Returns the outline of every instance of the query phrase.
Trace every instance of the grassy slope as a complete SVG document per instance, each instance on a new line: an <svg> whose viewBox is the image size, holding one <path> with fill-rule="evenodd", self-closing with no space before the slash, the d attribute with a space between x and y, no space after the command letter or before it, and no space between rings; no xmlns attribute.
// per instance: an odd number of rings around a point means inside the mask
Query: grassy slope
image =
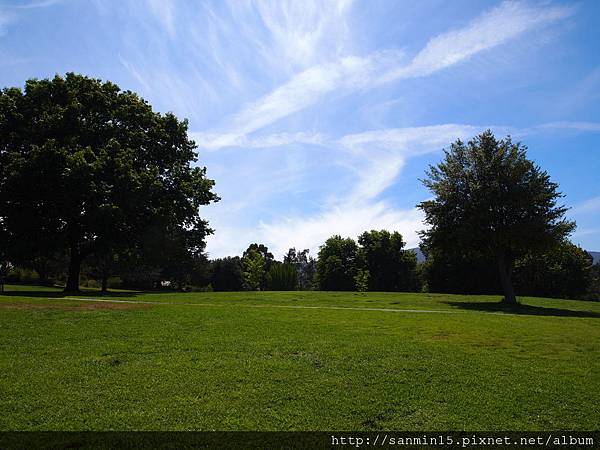
<svg viewBox="0 0 600 450"><path fill-rule="evenodd" d="M93 303L60 298L55 290L7 287L11 292L0 300L0 429L156 429L259 429L263 430L374 429L499 429L600 429L600 303L524 298L528 307L510 313L494 313L496 297L377 293L271 292L167 294L114 293L110 298L165 304ZM306 306L443 310L451 314L329 309L292 309L270 306Z"/></svg>

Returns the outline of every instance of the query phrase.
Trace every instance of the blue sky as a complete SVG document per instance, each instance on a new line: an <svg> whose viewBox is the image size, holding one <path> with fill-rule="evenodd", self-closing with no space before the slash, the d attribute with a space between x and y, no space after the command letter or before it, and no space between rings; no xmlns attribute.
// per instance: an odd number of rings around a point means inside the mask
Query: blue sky
<svg viewBox="0 0 600 450"><path fill-rule="evenodd" d="M207 245L211 257L239 254L252 242L265 242L279 259L289 247L317 249L332 233L355 237L366 229L400 230L410 247L418 245L417 231L423 228L422 215L414 205L430 196L420 183L427 165L440 161L442 149L458 138L466 139L489 127L499 136L509 134L529 147L529 155L560 184L570 216L579 224L572 240L589 250L600 250L600 27L600 2L517 1L338 1L316 0L277 1L91 0L0 0L0 86L23 86L25 79L49 77L71 71L116 82L121 88L136 91L160 111L171 111L190 120L190 133L199 146L199 164L206 166L222 200L200 210L216 230Z"/></svg>

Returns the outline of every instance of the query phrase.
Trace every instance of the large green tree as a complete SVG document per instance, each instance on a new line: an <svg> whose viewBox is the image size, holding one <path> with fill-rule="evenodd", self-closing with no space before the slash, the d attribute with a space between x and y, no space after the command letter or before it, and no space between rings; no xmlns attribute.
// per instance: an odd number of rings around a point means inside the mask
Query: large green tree
<svg viewBox="0 0 600 450"><path fill-rule="evenodd" d="M252 290L257 289L266 290L268 286L268 279L267 275L271 268L275 262L274 256L269 250L267 246L263 244L252 243L243 253L242 260L245 270L244 275L247 283L247 287ZM254 281L250 282L248 277L258 279L258 285L254 286Z"/></svg>
<svg viewBox="0 0 600 450"><path fill-rule="evenodd" d="M317 264L317 275L319 286L321 290L339 291L352 291L356 289L355 278L360 267L358 251L358 247L355 241L350 238L343 238L337 234L325 240L327 241L319 249Z"/></svg>
<svg viewBox="0 0 600 450"><path fill-rule="evenodd" d="M188 235L185 241L197 250L202 249L204 238L211 231L198 214L199 207L219 199L212 191L214 182L206 177L205 168L191 166L196 161L195 144L187 136L187 120L180 121L172 113L162 114L153 111L150 105L133 92L120 90L115 84L69 73L65 77L57 76L52 79L28 79L24 90L13 88L3 89L0 95L0 205L0 240L10 248L23 248L23 242L28 242L32 259L40 252L68 251L70 261L66 291L77 291L81 264L87 255L141 245L148 230L157 229Z"/></svg>
<svg viewBox="0 0 600 450"><path fill-rule="evenodd" d="M434 199L423 202L417 206L425 212L425 221L431 227L421 233L426 247L444 249L458 248L474 257L481 256L494 259L506 303L513 304L517 302L513 287L512 274L514 262L527 254L541 252L559 244L573 231L575 224L565 219L566 208L557 204L561 194L556 183L552 182L548 174L526 157L526 147L518 143L513 143L510 137L498 141L489 130L465 143L458 139L445 154L444 161L435 166L430 166L424 184L434 195Z"/></svg>
<svg viewBox="0 0 600 450"><path fill-rule="evenodd" d="M415 252L404 250L405 244L400 233L383 230L372 230L362 233L358 238L358 242L361 246L360 251L362 262L370 274L368 286L370 291L415 291L417 286L416 268L417 264Z"/></svg>

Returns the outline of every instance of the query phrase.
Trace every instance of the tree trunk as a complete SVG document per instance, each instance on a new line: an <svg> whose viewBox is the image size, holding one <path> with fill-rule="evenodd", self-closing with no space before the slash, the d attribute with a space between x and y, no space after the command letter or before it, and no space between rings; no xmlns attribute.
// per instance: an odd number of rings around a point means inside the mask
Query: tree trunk
<svg viewBox="0 0 600 450"><path fill-rule="evenodd" d="M107 283L108 275L104 274L102 275L101 284L101 291L102 293L106 293L107 291Z"/></svg>
<svg viewBox="0 0 600 450"><path fill-rule="evenodd" d="M512 261L507 261L505 257L501 255L498 259L499 276L502 289L504 293L503 303L510 305L517 305L517 300L514 291L511 277L512 273Z"/></svg>
<svg viewBox="0 0 600 450"><path fill-rule="evenodd" d="M38 266L34 267L35 272L36 271L38 275L39 283L44 285L49 283L48 282L48 275L46 271L41 267Z"/></svg>
<svg viewBox="0 0 600 450"><path fill-rule="evenodd" d="M64 292L79 292L79 282L81 266L81 256L78 250L72 246L70 254L70 259L68 277Z"/></svg>

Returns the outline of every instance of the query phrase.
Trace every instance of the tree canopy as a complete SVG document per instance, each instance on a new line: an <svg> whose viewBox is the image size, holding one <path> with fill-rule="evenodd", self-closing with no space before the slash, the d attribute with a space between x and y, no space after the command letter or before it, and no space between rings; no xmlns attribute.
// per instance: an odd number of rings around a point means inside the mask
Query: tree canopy
<svg viewBox="0 0 600 450"><path fill-rule="evenodd" d="M361 234L358 238L360 249L361 258L370 275L368 285L370 291L407 291L414 290L416 285L415 273L417 261L414 252L404 250L405 244L400 233L383 230L372 230Z"/></svg>
<svg viewBox="0 0 600 450"><path fill-rule="evenodd" d="M558 190L558 185L550 180L549 175L526 157L526 147L518 143L513 143L510 137L498 141L489 130L465 143L458 139L445 154L444 161L435 166L430 166L423 184L435 195L434 199L423 202L417 206L425 212L425 221L431 227L421 233L425 247L443 249L449 251L457 249L473 258L482 257L493 259L496 264L505 302L516 303L512 280L512 271L515 260L528 254L541 252L559 244L573 231L575 224L564 218L566 208L557 204L562 195Z"/></svg>
<svg viewBox="0 0 600 450"><path fill-rule="evenodd" d="M210 265L210 286L216 291L240 291L244 289L244 281L242 263L240 258L236 256L237 257L227 257L213 260Z"/></svg>
<svg viewBox="0 0 600 450"><path fill-rule="evenodd" d="M284 257L283 262L294 266L297 272L298 286L301 290L312 289L316 270L316 261L313 257L309 255L309 249L305 249L301 251L297 251L295 247L292 247Z"/></svg>
<svg viewBox="0 0 600 450"><path fill-rule="evenodd" d="M355 279L358 268L357 264L358 252L358 247L355 241L350 238L342 238L339 234L331 237L321 246L318 254L317 267L317 274L320 290L345 291L351 291L355 289Z"/></svg>
<svg viewBox="0 0 600 450"><path fill-rule="evenodd" d="M269 252L268 247L263 244L251 243L243 253L242 258L244 269L244 276L247 286L252 290L258 289L263 290L267 289L268 285L268 279L267 275L275 261L273 254Z"/></svg>
<svg viewBox="0 0 600 450"><path fill-rule="evenodd" d="M70 263L66 290L77 290L81 263L88 255L109 252L124 248L138 248L153 235L176 235L192 253L202 252L206 235L211 232L207 222L198 216L199 207L219 199L212 191L214 182L206 177L206 169L192 166L197 157L194 143L187 135L187 120L180 121L171 113L161 114L153 111L150 105L135 93L120 90L115 84L69 73L64 77L56 75L53 79L27 80L24 90L9 87L0 93L0 204L0 238L10 257L18 254L31 260L54 252L68 252Z"/></svg>

